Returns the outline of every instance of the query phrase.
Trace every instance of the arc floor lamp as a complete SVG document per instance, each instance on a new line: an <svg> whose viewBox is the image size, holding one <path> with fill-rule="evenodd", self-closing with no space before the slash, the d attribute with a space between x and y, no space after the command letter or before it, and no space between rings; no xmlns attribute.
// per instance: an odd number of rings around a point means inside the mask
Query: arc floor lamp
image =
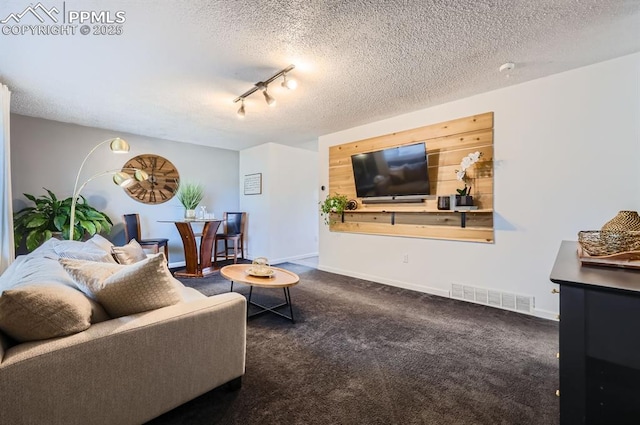
<svg viewBox="0 0 640 425"><path fill-rule="evenodd" d="M99 143L88 153L81 164L76 176L72 198L70 216L69 239L74 241L74 231L76 226L75 221L75 212L77 200L82 190L89 182L98 177L105 175L114 175L113 179L114 183L120 186L126 186L135 180L140 181L146 180L148 177L147 173L140 169L130 168L110 170L98 173L88 178L79 188L78 186L83 168L88 158L102 145L109 143L110 150L114 153L128 153L130 149L130 145L123 139L116 137ZM133 172L133 176L126 172L127 171Z"/></svg>

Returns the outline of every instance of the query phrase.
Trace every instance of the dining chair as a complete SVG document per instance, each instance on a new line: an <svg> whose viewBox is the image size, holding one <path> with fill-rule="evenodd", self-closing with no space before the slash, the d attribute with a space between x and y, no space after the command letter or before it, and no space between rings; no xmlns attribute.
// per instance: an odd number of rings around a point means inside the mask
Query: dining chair
<svg viewBox="0 0 640 425"><path fill-rule="evenodd" d="M244 240L247 212L225 212L223 215L223 232L216 234L214 242L214 263L217 263L218 256L222 257L226 260L232 257L236 264L239 255L244 260ZM224 242L224 248L219 250L218 245L219 240ZM233 244L229 245L231 241Z"/></svg>
<svg viewBox="0 0 640 425"><path fill-rule="evenodd" d="M123 215L125 224L124 228L125 232L125 238L127 243L133 239L135 239L143 248L152 249L154 253L158 253L160 248L164 249L165 258L168 264L168 239L164 238L146 239L141 239L141 234L139 214L127 214Z"/></svg>

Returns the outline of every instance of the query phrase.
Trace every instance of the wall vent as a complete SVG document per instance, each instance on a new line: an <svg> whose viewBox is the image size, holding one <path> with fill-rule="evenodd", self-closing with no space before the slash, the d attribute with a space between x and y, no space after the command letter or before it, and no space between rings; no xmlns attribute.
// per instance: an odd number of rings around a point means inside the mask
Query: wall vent
<svg viewBox="0 0 640 425"><path fill-rule="evenodd" d="M454 283L451 286L451 297L453 298L490 306L526 313L532 313L534 306L534 297L530 296L520 295L504 292Z"/></svg>

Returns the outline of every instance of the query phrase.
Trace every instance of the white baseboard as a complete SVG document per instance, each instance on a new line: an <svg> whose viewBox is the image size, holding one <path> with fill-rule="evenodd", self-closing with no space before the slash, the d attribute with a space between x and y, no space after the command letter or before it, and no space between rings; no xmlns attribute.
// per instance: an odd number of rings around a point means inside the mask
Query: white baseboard
<svg viewBox="0 0 640 425"><path fill-rule="evenodd" d="M186 263L185 261L181 261L179 262L172 262L168 264L169 269L170 268L173 268L186 267Z"/></svg>
<svg viewBox="0 0 640 425"><path fill-rule="evenodd" d="M324 266L325 267L318 266L319 271L320 270L338 274L385 284L396 287L412 290L419 292L432 294L448 298L450 297L450 292L442 289L422 286L396 280L381 278L377 276L370 275L363 273L355 273L351 271L342 270Z"/></svg>
<svg viewBox="0 0 640 425"><path fill-rule="evenodd" d="M547 310L539 309L534 308L532 313L534 316L550 320L556 321L560 320L558 318L558 312L551 311Z"/></svg>
<svg viewBox="0 0 640 425"><path fill-rule="evenodd" d="M288 257L285 257L273 259L269 259L270 263L270 264L274 265L287 262L298 260L302 260L308 258L315 257L319 256L317 252L313 253L310 253Z"/></svg>
<svg viewBox="0 0 640 425"><path fill-rule="evenodd" d="M378 276L370 275L364 273L360 273L329 267L319 265L318 270L334 273L384 284L405 289L413 290L419 292L431 294L447 298L451 298L450 291L438 288L428 287L412 284L405 282L390 279L382 278ZM527 313L511 310L515 313L524 314L550 320L557 320L557 312L539 309L534 308L531 313ZM497 308L495 307L482 304L488 307Z"/></svg>

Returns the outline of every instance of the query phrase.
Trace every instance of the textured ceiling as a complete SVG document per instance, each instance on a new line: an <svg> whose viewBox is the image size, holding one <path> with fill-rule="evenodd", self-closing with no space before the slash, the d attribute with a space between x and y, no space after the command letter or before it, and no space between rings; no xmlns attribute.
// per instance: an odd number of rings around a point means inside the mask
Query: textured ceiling
<svg viewBox="0 0 640 425"><path fill-rule="evenodd" d="M25 115L179 141L238 150L268 142L295 145L316 140L317 136L640 51L640 0L410 0L364 1L303 0L143 1L105 0L41 1L46 10L56 6L61 14L79 10L92 11L125 12L121 35L82 35L76 27L76 35L0 35L0 80L12 90L12 112ZM259 92L247 98L245 120L237 119L234 98L291 63L297 65L291 76L300 82L296 91L285 91L277 81L268 88L279 104L270 109ZM24 11L33 2L5 0L0 5L0 21ZM10 19L3 27L40 23L29 12L18 21ZM517 63L509 78L497 70L507 60Z"/></svg>

